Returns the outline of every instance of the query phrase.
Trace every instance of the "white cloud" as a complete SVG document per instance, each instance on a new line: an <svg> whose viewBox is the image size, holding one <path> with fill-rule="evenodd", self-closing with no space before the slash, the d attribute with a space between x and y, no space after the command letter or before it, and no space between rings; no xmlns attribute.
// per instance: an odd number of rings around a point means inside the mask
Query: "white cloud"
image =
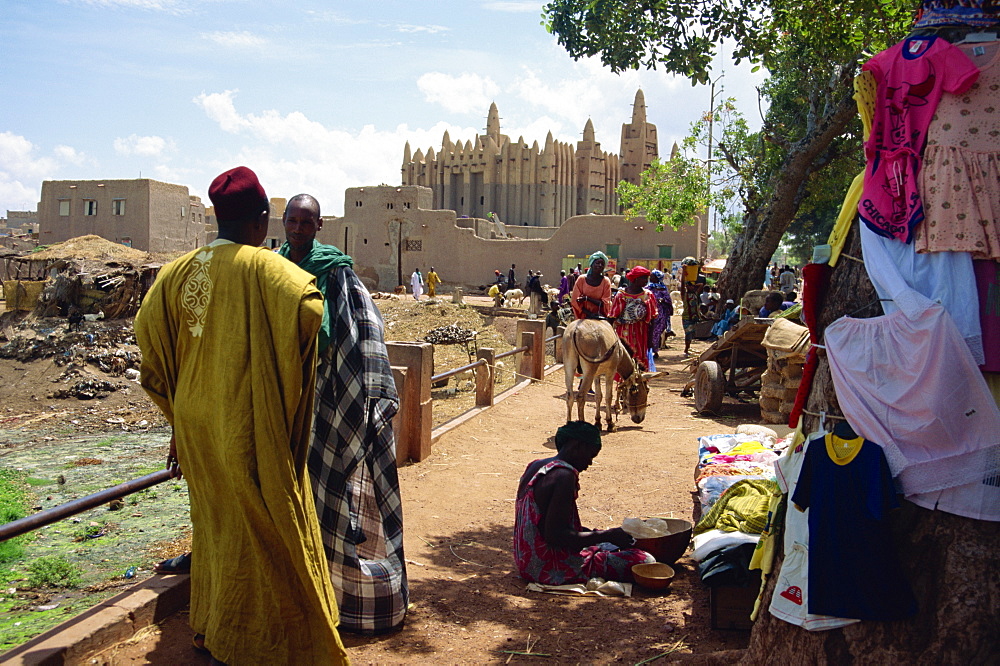
<svg viewBox="0 0 1000 666"><path fill-rule="evenodd" d="M301 192L310 192L321 202L324 213L342 215L345 189L356 186L399 183L404 144L409 139L412 149L434 145L438 147L444 131L448 129L454 135L471 136L476 130L439 123L429 130L412 130L405 124L390 130L378 130L369 124L356 131L331 129L299 112L282 114L274 110L265 110L258 113L241 113L235 106L235 90L220 93L202 94L192 100L224 131L242 138L242 146L224 156L216 157L209 167L216 170L201 179L207 184L216 173L240 164L248 166L257 173L270 197L288 197ZM186 177L187 182L196 182L192 177ZM164 177L174 173L164 170ZM195 186L194 191L205 197Z"/></svg>
<svg viewBox="0 0 1000 666"><path fill-rule="evenodd" d="M35 209L38 201L41 181L53 178L60 164L59 159L39 155L35 146L25 137L6 131L0 133L0 210L12 209L16 210Z"/></svg>
<svg viewBox="0 0 1000 666"><path fill-rule="evenodd" d="M541 14L541 7L539 3L535 2L522 2L510 1L508 2L487 2L482 5L483 9L494 11L513 13L525 13L536 12Z"/></svg>
<svg viewBox="0 0 1000 666"><path fill-rule="evenodd" d="M398 24L395 28L398 32L407 33L420 33L435 34L450 31L448 27L437 25L424 25Z"/></svg>
<svg viewBox="0 0 1000 666"><path fill-rule="evenodd" d="M200 169L180 167L171 165L161 164L153 166L152 171L152 177L156 180L163 182L182 184L186 184L191 189L191 183L199 183L204 179L204 175Z"/></svg>
<svg viewBox="0 0 1000 666"><path fill-rule="evenodd" d="M219 124L222 130L233 133L237 132L246 124L236 111L233 98L239 90L227 90L221 93L201 94L192 100L198 105L202 107L209 118Z"/></svg>
<svg viewBox="0 0 1000 666"><path fill-rule="evenodd" d="M228 48L257 48L266 46L269 41L265 38L247 31L232 32L218 31L201 33L202 38Z"/></svg>
<svg viewBox="0 0 1000 666"><path fill-rule="evenodd" d="M455 112L482 108L484 113L500 91L500 86L489 77L483 77L473 73L464 73L456 76L438 72L428 72L418 78L417 85L427 101L440 105L449 111Z"/></svg>
<svg viewBox="0 0 1000 666"><path fill-rule="evenodd" d="M86 156L71 146L61 145L54 146L53 152L60 161L72 164L76 166L82 166L87 160Z"/></svg>
<svg viewBox="0 0 1000 666"><path fill-rule="evenodd" d="M307 10L305 13L315 21L320 22L324 22L342 25L358 25L370 22L362 19L356 19L345 15L339 12L328 10Z"/></svg>
<svg viewBox="0 0 1000 666"><path fill-rule="evenodd" d="M133 134L126 138L117 137L114 141L114 148L117 153L124 156L133 156L131 155L153 157L160 156L166 151L172 151L176 148L174 142L158 136L141 136Z"/></svg>

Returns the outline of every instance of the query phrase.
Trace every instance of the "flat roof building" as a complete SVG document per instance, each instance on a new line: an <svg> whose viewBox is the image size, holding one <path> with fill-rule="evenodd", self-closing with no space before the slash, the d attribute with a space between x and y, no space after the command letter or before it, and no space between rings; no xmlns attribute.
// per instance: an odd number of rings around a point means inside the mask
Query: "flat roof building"
<svg viewBox="0 0 1000 666"><path fill-rule="evenodd" d="M171 252L195 249L205 243L207 224L204 207L199 197L190 195L188 187L147 179L127 180L64 180L43 182L38 207L39 243L49 244L91 234L141 250L155 252Z"/></svg>

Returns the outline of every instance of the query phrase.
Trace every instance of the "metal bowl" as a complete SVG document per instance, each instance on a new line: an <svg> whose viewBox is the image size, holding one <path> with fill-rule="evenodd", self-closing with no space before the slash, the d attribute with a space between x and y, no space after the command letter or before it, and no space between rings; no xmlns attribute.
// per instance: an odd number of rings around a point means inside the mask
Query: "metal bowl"
<svg viewBox="0 0 1000 666"><path fill-rule="evenodd" d="M644 539L637 539L634 547L645 551L651 554L656 558L657 562L672 565L684 554L692 538L693 526L691 522L682 519L664 518L669 526L670 531L666 536Z"/></svg>

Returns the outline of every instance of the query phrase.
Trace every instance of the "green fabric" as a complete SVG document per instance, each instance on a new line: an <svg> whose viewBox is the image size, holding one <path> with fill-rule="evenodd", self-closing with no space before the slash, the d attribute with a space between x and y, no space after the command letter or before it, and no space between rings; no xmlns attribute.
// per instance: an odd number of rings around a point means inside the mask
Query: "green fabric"
<svg viewBox="0 0 1000 666"><path fill-rule="evenodd" d="M602 444L601 441L600 430L592 424L584 421L574 421L568 423L557 430L556 436L557 448L570 440L576 440L600 448Z"/></svg>
<svg viewBox="0 0 1000 666"><path fill-rule="evenodd" d="M298 266L316 277L316 286L324 296L324 309L322 324L319 332L318 349L320 357L328 346L332 336L332 321L330 316L331 308L325 304L325 300L327 296L327 283L330 272L335 269L343 267L353 268L353 259L334 246L321 243L314 240L312 248L298 264ZM288 259L291 252L290 244L286 240L277 253Z"/></svg>
<svg viewBox="0 0 1000 666"><path fill-rule="evenodd" d="M597 251L591 255L589 259L588 266L591 266L595 260L599 258L604 260L606 267L608 263L608 258L606 254L600 251Z"/></svg>
<svg viewBox="0 0 1000 666"><path fill-rule="evenodd" d="M777 484L774 480L748 479L738 481L725 491L692 531L696 535L715 528L724 531L739 531L752 534L761 534L767 525L768 510L772 495L779 492Z"/></svg>
<svg viewBox="0 0 1000 666"><path fill-rule="evenodd" d="M782 318L791 319L800 317L802 310L802 303L797 303L786 310L780 312L773 315L774 318Z"/></svg>

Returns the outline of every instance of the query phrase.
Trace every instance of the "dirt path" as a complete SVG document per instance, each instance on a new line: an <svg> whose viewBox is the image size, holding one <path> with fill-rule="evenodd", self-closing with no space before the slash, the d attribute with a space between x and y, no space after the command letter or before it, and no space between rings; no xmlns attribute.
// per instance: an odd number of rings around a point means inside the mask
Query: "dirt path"
<svg viewBox="0 0 1000 666"><path fill-rule="evenodd" d="M405 543L412 607L403 631L376 639L344 635L354 663L538 663L538 658L509 653L526 650L547 655L546 663L637 663L677 647L679 655L744 647L748 634L710 630L708 592L698 579L691 560L682 559L668 595L649 595L638 588L630 599L567 598L527 592L514 569L510 551L515 492L519 475L530 461L553 454L552 436L565 419L562 370L519 392L491 410L445 434L435 445L430 459L400 469L404 503ZM726 403L726 416L711 419L694 416L691 399L679 397L679 389L687 379L679 342L670 349L661 352L660 368L671 372L651 382L651 402L645 422L640 427L623 418L619 430L604 437L604 450L581 479L579 506L583 524L597 528L617 526L625 517L658 515L690 518L698 435L733 431L741 423L758 421L757 405ZM153 663L204 663L189 650L190 633L180 615L132 645L109 652L98 663L131 663L143 655ZM587 405L587 420L593 419L593 403Z"/></svg>

